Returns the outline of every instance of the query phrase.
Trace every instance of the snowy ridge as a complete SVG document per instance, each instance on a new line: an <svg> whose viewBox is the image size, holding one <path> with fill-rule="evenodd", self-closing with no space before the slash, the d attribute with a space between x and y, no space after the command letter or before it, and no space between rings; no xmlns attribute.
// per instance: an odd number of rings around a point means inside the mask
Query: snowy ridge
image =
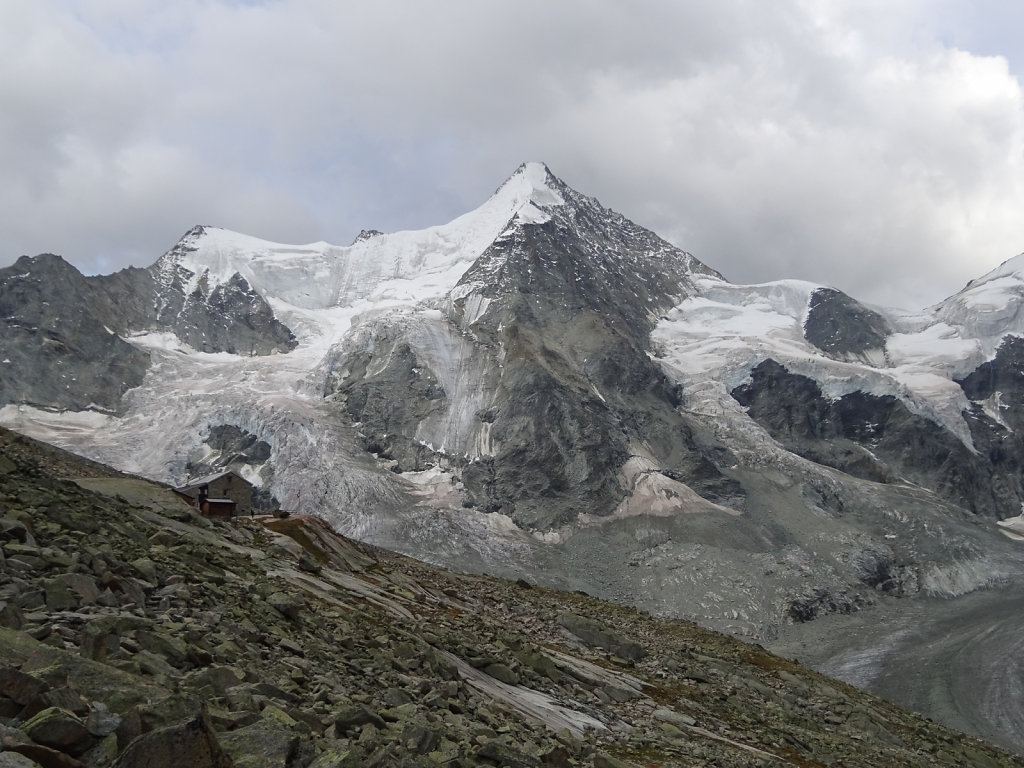
<svg viewBox="0 0 1024 768"><path fill-rule="evenodd" d="M155 271L166 285L176 274L185 276L185 293L191 293L203 279L208 288L227 282L235 273L240 274L265 299L275 299L302 310L354 305L359 300L415 302L441 296L452 288L469 265L516 220L532 224L548 220L547 209L564 203L561 195L549 182L553 177L542 163L526 163L480 207L446 224L426 229L362 237L348 247L319 242L300 246L276 243L213 227L200 227L191 231L156 264Z"/></svg>
<svg viewBox="0 0 1024 768"><path fill-rule="evenodd" d="M687 275L688 295L669 311L650 314L659 319L652 335L656 355L673 378L683 384L688 408L700 413L733 412L739 409L729 392L749 378L751 369L768 358L818 382L825 396L835 399L856 391L899 397L914 412L936 421L970 444L969 432L961 414L969 404L955 380L992 357L1005 333L1024 334L1024 255L1011 259L938 306L914 315L879 309L893 327L881 361L841 362L829 357L804 338L810 298L821 286L798 280L783 280L757 285L733 285L693 257L561 182L541 163L525 163L478 208L438 227L387 234L366 230L348 247L321 242L299 245L276 243L214 227L195 227L150 269L164 292L176 284L187 296L200 287L205 295L240 274L296 336L300 345L278 361L199 354L164 334L131 339L135 344L194 359L216 384L258 404L249 386L261 381L263 392L290 391L293 397L315 399L331 353L345 340L371 345L373 336L354 333L359 326L377 324L388 314L393 328L417 328L408 335L454 396L448 409L423 423L420 437L428 443L460 454L487 455L492 449L486 436L470 434L470 415L482 402L480 368L466 340L446 327L452 319L467 333L492 305L491 288L505 261L504 240L517 237L521 226L551 222L602 256L593 263L602 280L614 284L619 273L666 270ZM177 398L181 390L151 374L146 387ZM642 254L608 244L645 242Z"/></svg>
<svg viewBox="0 0 1024 768"><path fill-rule="evenodd" d="M980 345L980 352L989 358L1005 334L1024 335L1024 314L1021 310L1024 303L1024 253L1005 262L989 273L969 283L961 291L932 308L931 312L938 321L958 329L960 338L976 340Z"/></svg>
<svg viewBox="0 0 1024 768"><path fill-rule="evenodd" d="M697 293L664 315L651 336L664 366L692 393L687 407L711 413L735 410L736 406L728 392L748 379L751 370L766 359L774 359L792 372L816 380L827 398L836 399L857 391L900 398L912 411L947 428L971 448L970 430L961 415L970 405L956 380L992 357L1006 334L1024 335L1024 314L1019 311L1024 298L1024 279L1016 268L1024 268L1024 259L1017 257L927 313L916 314L880 309L895 329L886 345L883 365L834 361L805 339L804 330L811 295L822 286L790 279L755 285L734 285L710 276L694 280Z"/></svg>

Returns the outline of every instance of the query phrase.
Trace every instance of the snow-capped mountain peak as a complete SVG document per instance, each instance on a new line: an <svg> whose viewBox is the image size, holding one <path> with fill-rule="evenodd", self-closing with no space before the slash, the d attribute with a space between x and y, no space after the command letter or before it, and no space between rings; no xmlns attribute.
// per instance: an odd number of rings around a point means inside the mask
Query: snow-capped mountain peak
<svg viewBox="0 0 1024 768"><path fill-rule="evenodd" d="M414 301L445 295L457 282L464 270L513 223L541 223L548 220L550 209L564 204L563 185L543 163L524 163L482 206L445 224L421 230L359 236L349 247L320 242L301 245L277 243L215 227L199 226L192 229L152 267L159 282L167 285L178 279L184 292L191 293L202 284L208 289L225 283L238 273L261 295L304 309L320 309L335 306L349 306L362 299L393 297L397 300Z"/></svg>
<svg viewBox="0 0 1024 768"><path fill-rule="evenodd" d="M1004 262L994 270L970 282L961 290L935 307L933 312L942 322L962 328L966 336L989 341L985 346L991 351L1006 333L1024 334L1024 314L1020 311L1024 302L1024 253Z"/></svg>
<svg viewBox="0 0 1024 768"><path fill-rule="evenodd" d="M565 204L565 200L558 188L566 186L553 175L544 163L530 162L520 166L509 180L496 191L496 197L510 192L516 201L521 201L515 213L515 218L527 223L541 223L550 219L546 209Z"/></svg>
<svg viewBox="0 0 1024 768"><path fill-rule="evenodd" d="M964 290L968 290L974 287L1002 278L1009 277L1014 277L1019 280L1024 280L1024 253L1021 253L1003 262L997 267L988 273L969 282Z"/></svg>

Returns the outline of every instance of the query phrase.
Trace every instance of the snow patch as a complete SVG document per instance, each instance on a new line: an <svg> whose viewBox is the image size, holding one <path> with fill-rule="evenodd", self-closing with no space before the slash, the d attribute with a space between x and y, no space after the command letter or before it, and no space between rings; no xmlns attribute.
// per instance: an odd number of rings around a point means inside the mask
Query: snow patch
<svg viewBox="0 0 1024 768"><path fill-rule="evenodd" d="M1024 509L1021 514L1013 517L998 521L997 524L1002 532L1006 537L1016 541L1024 541Z"/></svg>

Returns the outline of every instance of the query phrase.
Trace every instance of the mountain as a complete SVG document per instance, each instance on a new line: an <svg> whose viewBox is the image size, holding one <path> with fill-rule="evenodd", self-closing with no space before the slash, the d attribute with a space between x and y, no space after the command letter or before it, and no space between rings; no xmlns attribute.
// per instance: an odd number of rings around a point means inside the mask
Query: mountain
<svg viewBox="0 0 1024 768"><path fill-rule="evenodd" d="M491 577L461 575L342 538L315 517L213 519L202 518L167 487L117 472L0 429L0 709L0 764L11 766L238 767L477 766L632 768L653 765L1021 766L1023 760L749 645L686 622L662 620L594 598Z"/></svg>
<svg viewBox="0 0 1024 768"><path fill-rule="evenodd" d="M905 651L912 628L900 623L919 609L936 621L983 595L994 597L969 615L976 632L1011 626L1023 559L1010 523L1022 509L1020 414L1024 258L1013 259L935 307L914 314L865 305L833 288L792 280L736 286L699 260L565 184L540 163L522 165L481 207L444 225L417 232L364 232L350 246L277 244L211 227L196 227L149 268L85 278L57 256L24 258L0 273L0 306L8 328L0 341L0 423L133 473L175 484L230 467L262 488L262 505L320 517L342 534L439 564L575 590L784 647L840 673L854 656L877 671ZM985 668L969 676L992 696L965 701L954 685L925 699L955 701L944 721L1021 747L1012 713L977 703L995 698L1006 656L993 650ZM907 696L928 683L896 671ZM884 684L859 670L864 685Z"/></svg>

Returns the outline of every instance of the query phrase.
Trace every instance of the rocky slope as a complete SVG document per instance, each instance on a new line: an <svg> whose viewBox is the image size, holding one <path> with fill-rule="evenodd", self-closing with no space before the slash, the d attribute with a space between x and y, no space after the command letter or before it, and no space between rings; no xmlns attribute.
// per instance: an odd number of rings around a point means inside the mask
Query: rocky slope
<svg viewBox="0 0 1024 768"><path fill-rule="evenodd" d="M1024 765L1023 761L763 651L685 622L663 620L583 595L482 576L459 575L339 537L314 517L243 519L225 523L201 519L165 488L76 458L3 430L0 436L0 709L0 764L7 766L282 766L564 766L849 766Z"/></svg>

